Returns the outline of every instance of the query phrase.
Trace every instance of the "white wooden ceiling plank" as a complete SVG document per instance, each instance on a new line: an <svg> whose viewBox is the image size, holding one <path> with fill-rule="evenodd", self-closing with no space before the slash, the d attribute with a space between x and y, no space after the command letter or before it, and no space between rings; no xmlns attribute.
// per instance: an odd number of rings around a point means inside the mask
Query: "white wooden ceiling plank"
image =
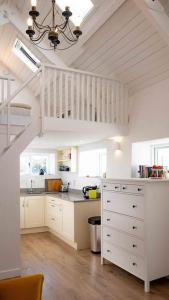
<svg viewBox="0 0 169 300"><path fill-rule="evenodd" d="M140 34L141 34L141 32L146 30L149 26L147 22L144 23L145 20L141 13L132 19L131 18L130 22L125 25L120 31L115 33L115 35L111 37L108 42L104 44L101 48L99 46L98 49L94 55L90 56L83 66L83 68L87 69L94 70L99 60L101 64L102 62L103 64L102 60L105 60L111 55L109 54L113 55L112 50L113 49L115 53L117 49L121 49L121 44L125 43L125 41L131 34L131 40L134 39L134 35L136 36Z"/></svg>
<svg viewBox="0 0 169 300"><path fill-rule="evenodd" d="M98 49L104 46L112 37L114 35L122 29L130 20L134 18L135 15L139 14L139 12L138 8L134 5L132 1L128 1L123 4L119 10L115 12L111 18L90 38L84 45L85 49L85 52L77 59L73 65L73 66L81 68L83 68L83 64L91 55L96 53Z"/></svg>
<svg viewBox="0 0 169 300"><path fill-rule="evenodd" d="M167 63L165 63L160 66L156 67L152 70L149 72L148 72L137 79L132 81L127 85L131 88L137 88L137 86L139 86L153 79L154 78L155 78L161 74L165 73L169 68L169 62Z"/></svg>
<svg viewBox="0 0 169 300"><path fill-rule="evenodd" d="M104 58L104 55L103 58L105 60L101 60L100 63L98 61L97 67L88 69L93 72L99 73L104 71L104 68L108 73L111 69L113 72L113 63L131 51L136 45L140 44L141 40L144 44L144 41L148 38L149 38L154 34L154 30L150 27L146 27L146 24L142 23L140 27L135 30L128 36L126 36L116 47L115 45L110 53L109 51L109 56Z"/></svg>
<svg viewBox="0 0 169 300"><path fill-rule="evenodd" d="M159 66L165 62L167 63L169 60L169 53L167 45L166 48L163 49L154 54L140 62L139 62L130 68L125 71L118 74L115 74L123 81L128 82L137 78L149 71L155 66Z"/></svg>
<svg viewBox="0 0 169 300"><path fill-rule="evenodd" d="M167 70L167 71L163 73L158 75L147 82L146 82L143 84L139 86L133 88L129 90L130 95L132 95L138 92L139 91L152 86L160 82L169 78L169 70Z"/></svg>
<svg viewBox="0 0 169 300"><path fill-rule="evenodd" d="M125 64L119 68L113 68L113 74L117 75L117 77L119 73L124 72L129 69L133 66L139 62L140 62L148 58L149 57L154 55L154 54L167 47L168 46L161 45L160 41L157 45L157 43L148 48L147 48L144 50L139 54L134 57L133 57Z"/></svg>
<svg viewBox="0 0 169 300"><path fill-rule="evenodd" d="M127 53L115 61L113 63L113 74L118 71L119 73L120 69L122 72L124 69L128 64L128 63L132 63L133 59L134 59L146 51L148 51L153 48L156 48L159 44L160 46L164 44L159 35L155 33L150 37L146 37L148 38L143 41L142 41L137 45L131 49L132 50L125 52ZM109 70L106 69L106 71L107 75L112 76L112 72L109 73Z"/></svg>

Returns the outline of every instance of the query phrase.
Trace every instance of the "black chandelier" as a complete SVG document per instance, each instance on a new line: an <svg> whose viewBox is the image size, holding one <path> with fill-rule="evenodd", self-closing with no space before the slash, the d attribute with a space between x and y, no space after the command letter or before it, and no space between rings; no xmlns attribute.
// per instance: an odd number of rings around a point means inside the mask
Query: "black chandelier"
<svg viewBox="0 0 169 300"><path fill-rule="evenodd" d="M72 12L71 12L69 7L67 5L61 16L56 7L56 0L51 0L52 4L51 8L47 14L39 24L37 20L40 14L37 10L37 0L31 0L32 6L31 12L29 10L28 28L26 31L32 43L41 48L45 50L63 50L67 49L76 44L78 40L82 33L79 26L76 26L72 32L69 18L72 16ZM48 49L42 48L40 44L47 35L50 44ZM56 15L60 15L61 19L61 23L56 25ZM46 24L47 19L51 14L51 24ZM64 46L59 46L64 40Z"/></svg>

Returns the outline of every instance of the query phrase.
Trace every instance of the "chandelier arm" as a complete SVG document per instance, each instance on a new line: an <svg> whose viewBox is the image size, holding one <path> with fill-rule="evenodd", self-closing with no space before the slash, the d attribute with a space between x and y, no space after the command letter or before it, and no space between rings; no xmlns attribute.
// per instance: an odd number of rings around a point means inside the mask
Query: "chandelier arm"
<svg viewBox="0 0 169 300"><path fill-rule="evenodd" d="M42 21L40 25L43 26L43 25L45 21L52 11L52 7Z"/></svg>
<svg viewBox="0 0 169 300"><path fill-rule="evenodd" d="M68 23L69 32L70 32L73 39L75 38L73 34L72 30L70 26L70 23Z"/></svg>
<svg viewBox="0 0 169 300"><path fill-rule="evenodd" d="M34 20L34 23L37 29L41 30L45 30L46 29L51 30L51 27L49 25L45 25L45 26L40 24L35 21L37 20Z"/></svg>
<svg viewBox="0 0 169 300"><path fill-rule="evenodd" d="M31 38L31 41L36 42L37 42L43 38L46 34L46 33L50 31L46 30L43 32L43 33L36 38Z"/></svg>
<svg viewBox="0 0 169 300"><path fill-rule="evenodd" d="M74 43L69 46L65 48L57 48L57 50L64 51L62 50L66 50L70 48L76 44L76 42Z"/></svg>
<svg viewBox="0 0 169 300"><path fill-rule="evenodd" d="M53 51L54 49L54 47L52 45L53 48L52 49L48 48L44 48L33 42L32 43L32 44L41 49L47 51Z"/></svg>
<svg viewBox="0 0 169 300"><path fill-rule="evenodd" d="M73 40L71 39L62 31L63 32L61 32L66 39L67 40L71 42L77 42L77 39L74 38Z"/></svg>

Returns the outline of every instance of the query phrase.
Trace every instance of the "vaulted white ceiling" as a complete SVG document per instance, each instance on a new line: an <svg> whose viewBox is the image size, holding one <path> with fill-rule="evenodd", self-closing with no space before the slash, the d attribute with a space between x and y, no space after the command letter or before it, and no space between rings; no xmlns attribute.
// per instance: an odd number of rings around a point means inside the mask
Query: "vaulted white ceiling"
<svg viewBox="0 0 169 300"><path fill-rule="evenodd" d="M71 49L64 52L48 53L42 53L40 49L35 48L24 35L26 28L26 21L30 7L30 1L24 0L13 0L11 5L15 5L15 11L9 18L13 23L7 24L0 27L0 60L20 79L25 81L32 72L10 51L15 40L18 36L42 62L50 62L59 59L68 66L97 73L115 78L127 84L130 90L130 93L134 93L139 90L156 83L169 77L169 45L143 13L139 6L136 5L137 0L93 0L95 7L92 13L85 21L82 27L84 33L78 45ZM46 13L49 6L49 1L43 0L39 0L39 8L42 14ZM16 11L20 22L14 20ZM32 89L36 91L36 83L33 84Z"/></svg>

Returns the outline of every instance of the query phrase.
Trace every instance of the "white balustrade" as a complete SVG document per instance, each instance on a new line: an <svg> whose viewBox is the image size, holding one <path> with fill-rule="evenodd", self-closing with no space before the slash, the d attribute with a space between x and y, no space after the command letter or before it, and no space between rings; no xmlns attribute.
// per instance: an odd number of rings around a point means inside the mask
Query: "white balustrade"
<svg viewBox="0 0 169 300"><path fill-rule="evenodd" d="M121 83L117 81L91 73L74 69L64 69L58 68L52 65L43 65L42 72L43 72L42 79L41 103L43 114L42 119L45 117L53 117L63 119L67 119L97 122L109 123L123 126L128 124L128 103L127 88Z"/></svg>

